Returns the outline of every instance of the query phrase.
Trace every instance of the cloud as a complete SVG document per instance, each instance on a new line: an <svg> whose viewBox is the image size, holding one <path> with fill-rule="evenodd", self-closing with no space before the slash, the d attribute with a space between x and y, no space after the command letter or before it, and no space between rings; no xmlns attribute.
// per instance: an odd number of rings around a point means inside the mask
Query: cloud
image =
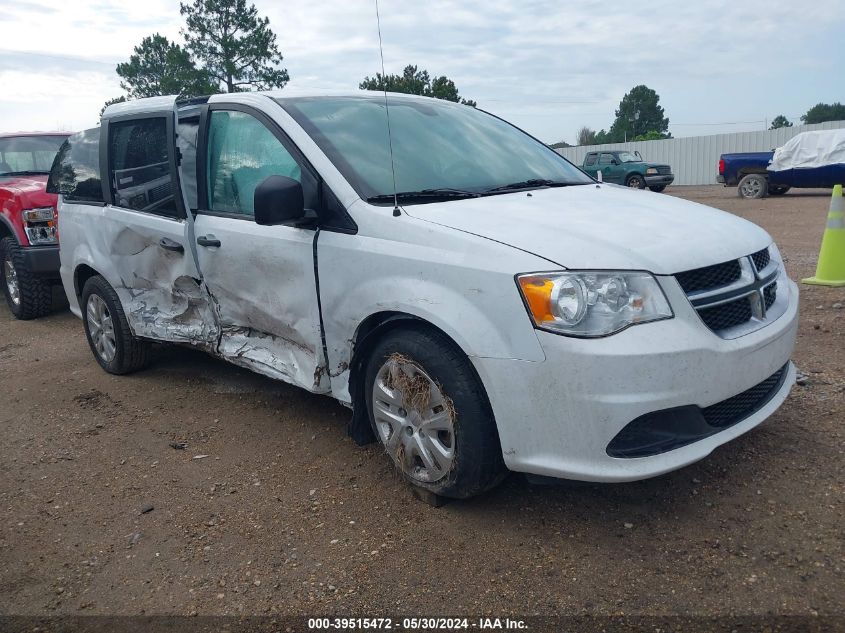
<svg viewBox="0 0 845 633"><path fill-rule="evenodd" d="M818 0L810 13L785 0L714 1L681 3L665 0L648 3L648 11L632 11L604 1L563 2L548 0L431 0L414 4L405 0L380 0L386 70L398 73L408 62L454 79L462 94L545 140L572 139L579 125L608 128L622 94L640 82L658 90L676 135L700 131L719 132L721 128L680 124L763 119L782 112L795 116L817 102L838 97L828 75L840 70L845 56L837 26L845 20L845 4L838 0ZM121 93L114 68L144 36L157 32L178 41L182 23L177 3L170 0L121 1L39 0L2 3L4 37L0 54L0 80L13 89L0 92L0 117L4 129L46 127L54 122L56 101L61 94L63 116L75 127L89 126L105 99ZM371 0L256 0L259 12L269 17L294 85L301 88L356 89L362 77L381 71L374 5Z"/></svg>

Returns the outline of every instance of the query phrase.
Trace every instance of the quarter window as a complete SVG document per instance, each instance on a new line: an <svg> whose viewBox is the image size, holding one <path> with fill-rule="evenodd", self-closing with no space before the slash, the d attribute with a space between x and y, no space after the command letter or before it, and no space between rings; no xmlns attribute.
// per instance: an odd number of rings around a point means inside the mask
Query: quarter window
<svg viewBox="0 0 845 633"><path fill-rule="evenodd" d="M116 206L172 217L180 217L176 199L176 190L171 171L169 158L170 144L167 137L167 122L164 116L113 123L109 127L110 180Z"/></svg>
<svg viewBox="0 0 845 633"><path fill-rule="evenodd" d="M315 208L316 184L307 172L303 180L303 171L295 158L275 134L261 122L250 114L238 111L211 111L208 135L207 168L208 204L211 211L241 215L252 217L254 213L254 193L259 184L272 175L282 175L302 182L306 207Z"/></svg>
<svg viewBox="0 0 845 633"><path fill-rule="evenodd" d="M99 161L100 128L93 128L73 135L65 141L55 159L47 184L47 193L62 194L64 201L101 204L104 202Z"/></svg>

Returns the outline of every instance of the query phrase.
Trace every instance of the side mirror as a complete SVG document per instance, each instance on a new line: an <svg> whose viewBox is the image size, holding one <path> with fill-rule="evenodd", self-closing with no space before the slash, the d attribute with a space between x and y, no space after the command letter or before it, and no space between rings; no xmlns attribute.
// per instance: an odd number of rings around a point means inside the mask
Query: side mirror
<svg viewBox="0 0 845 633"><path fill-rule="evenodd" d="M611 160L611 164L614 165L619 165L619 161L615 158L614 158L612 159Z"/></svg>
<svg viewBox="0 0 845 633"><path fill-rule="evenodd" d="M257 224L270 226L284 224L303 218L305 213L303 189L300 182L291 178L279 175L271 175L257 186L254 193L254 219Z"/></svg>

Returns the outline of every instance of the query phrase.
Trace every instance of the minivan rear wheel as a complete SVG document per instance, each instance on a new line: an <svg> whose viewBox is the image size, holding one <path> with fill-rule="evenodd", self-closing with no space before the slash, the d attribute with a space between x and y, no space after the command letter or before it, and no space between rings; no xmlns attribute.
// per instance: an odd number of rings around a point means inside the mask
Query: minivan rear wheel
<svg viewBox="0 0 845 633"><path fill-rule="evenodd" d="M118 296L114 290L102 276L96 275L86 281L81 298L81 308L83 312L83 323L89 346L96 360L106 372L119 375L138 371L148 364L150 344L133 336Z"/></svg>
<svg viewBox="0 0 845 633"><path fill-rule="evenodd" d="M395 466L409 483L443 497L468 498L497 485L506 474L493 413L482 385L466 355L446 336L433 330L402 327L389 332L374 346L366 368L365 393L368 413L375 434L387 451Z"/></svg>

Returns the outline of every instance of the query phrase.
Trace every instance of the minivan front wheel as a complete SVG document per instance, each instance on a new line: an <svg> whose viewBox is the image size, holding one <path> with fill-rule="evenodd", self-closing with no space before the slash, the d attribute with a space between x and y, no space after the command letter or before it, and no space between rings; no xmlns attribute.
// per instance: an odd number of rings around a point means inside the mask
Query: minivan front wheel
<svg viewBox="0 0 845 633"><path fill-rule="evenodd" d="M374 346L366 370L365 394L372 428L396 467L410 484L444 497L466 498L480 493L496 485L506 474L494 418L485 392L468 358L445 336L433 330L401 327L389 332Z"/></svg>
<svg viewBox="0 0 845 633"><path fill-rule="evenodd" d="M136 337L132 334L118 296L114 290L102 276L93 276L85 284L81 299L84 327L89 346L96 360L105 371L112 374L125 374L140 370L148 363L150 344Z"/></svg>

